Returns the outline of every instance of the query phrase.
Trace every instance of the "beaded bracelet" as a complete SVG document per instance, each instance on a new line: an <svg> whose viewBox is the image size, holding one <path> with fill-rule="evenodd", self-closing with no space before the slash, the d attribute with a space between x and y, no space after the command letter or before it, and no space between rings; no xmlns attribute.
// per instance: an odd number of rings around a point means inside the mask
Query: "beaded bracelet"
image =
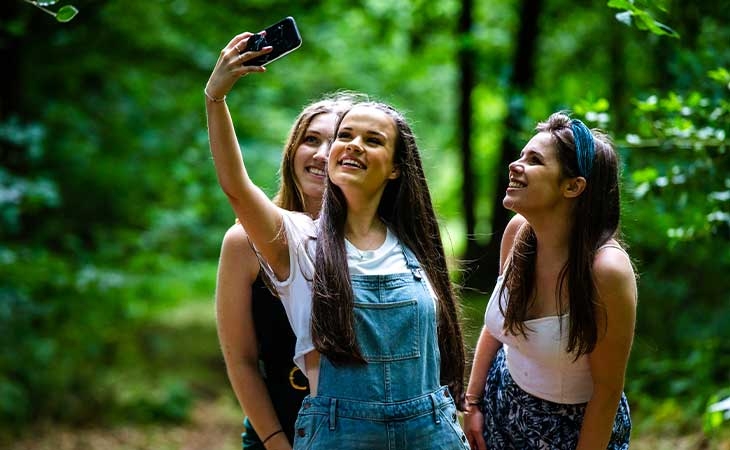
<svg viewBox="0 0 730 450"><path fill-rule="evenodd" d="M211 96L207 91L207 88L204 88L204 94L207 99L214 103L218 103L225 102L226 98L226 95L220 98Z"/></svg>

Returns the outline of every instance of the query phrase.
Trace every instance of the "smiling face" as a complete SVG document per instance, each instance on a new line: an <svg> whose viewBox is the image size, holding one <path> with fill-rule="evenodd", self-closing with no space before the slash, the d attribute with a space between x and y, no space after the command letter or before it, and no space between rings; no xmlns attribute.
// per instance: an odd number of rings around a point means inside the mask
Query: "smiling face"
<svg viewBox="0 0 730 450"><path fill-rule="evenodd" d="M305 204L318 205L321 201L325 184L329 148L334 136L335 127L337 116L332 113L322 113L313 118L295 153L293 161L294 175L301 193L305 200Z"/></svg>
<svg viewBox="0 0 730 450"><path fill-rule="evenodd" d="M509 183L503 203L506 208L524 215L533 211L552 210L566 198L565 191L570 180L562 177L561 168L554 139L550 132L540 132L529 141L520 153L520 158L509 165Z"/></svg>
<svg viewBox="0 0 730 450"><path fill-rule="evenodd" d="M342 120L332 145L328 164L329 176L333 184L337 185L344 193L350 191L375 197L381 193L389 180L397 178L400 174L398 168L393 164L398 133L393 118L380 109L369 106L358 106L349 111Z"/></svg>

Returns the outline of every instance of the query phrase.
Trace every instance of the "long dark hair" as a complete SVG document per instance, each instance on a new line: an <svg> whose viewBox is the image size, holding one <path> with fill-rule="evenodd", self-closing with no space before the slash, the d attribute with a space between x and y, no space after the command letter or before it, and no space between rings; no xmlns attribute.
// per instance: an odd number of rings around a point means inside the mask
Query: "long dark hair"
<svg viewBox="0 0 730 450"><path fill-rule="evenodd" d="M405 246L412 250L425 272L438 298L438 337L441 361L440 382L449 386L457 399L463 390L465 356L457 309L457 300L451 284L439 228L414 135L402 114L386 104L375 102L358 104L385 112L393 120L398 133L393 164L400 169L400 177L389 181L384 190L378 209L379 216ZM315 347L335 364L365 363L364 358L359 348L354 329L354 302L345 249L345 222L347 215L347 204L342 191L328 179L325 191L317 240L313 294L312 334Z"/></svg>
<svg viewBox="0 0 730 450"><path fill-rule="evenodd" d="M567 290L569 317L568 353L576 352L576 357L592 352L598 339L599 313L606 314L598 301L592 274L593 261L597 250L610 239L619 239L620 198L619 185L619 160L610 137L597 130L591 130L594 142L595 156L591 173L587 178L586 187L577 199L573 214L568 260L560 273L556 289L559 315L565 310L561 302L562 294ZM504 276L503 290L508 290L510 300L505 311L505 329L513 334L526 335L525 321L534 297L537 239L531 226L526 222L518 232ZM574 138L570 118L565 112L551 114L547 121L539 123L536 128L536 132L547 132L552 135L561 169L561 179L577 177L579 172Z"/></svg>

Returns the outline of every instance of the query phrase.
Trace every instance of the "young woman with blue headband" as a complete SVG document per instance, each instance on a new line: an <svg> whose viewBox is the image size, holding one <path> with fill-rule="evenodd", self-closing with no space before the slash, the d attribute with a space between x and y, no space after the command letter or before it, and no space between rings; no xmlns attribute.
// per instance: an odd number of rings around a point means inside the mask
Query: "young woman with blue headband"
<svg viewBox="0 0 730 450"><path fill-rule="evenodd" d="M500 274L485 312L485 322L476 349L466 396L465 431L472 449L628 449L631 424L627 400L623 392L625 372L633 339L637 297L636 279L631 261L619 239L619 167L617 155L609 137L562 113L556 113L537 126L537 133L525 146L518 159L509 165L509 184L503 202L505 207L517 213L505 231L501 247Z"/></svg>

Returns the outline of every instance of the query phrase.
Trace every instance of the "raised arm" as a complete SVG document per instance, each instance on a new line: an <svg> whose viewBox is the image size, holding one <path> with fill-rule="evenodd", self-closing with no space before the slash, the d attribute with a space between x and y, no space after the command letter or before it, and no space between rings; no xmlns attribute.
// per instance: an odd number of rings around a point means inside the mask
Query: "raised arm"
<svg viewBox="0 0 730 450"><path fill-rule="evenodd" d="M282 233L282 212L251 180L246 170L242 153L237 140L231 116L225 101L225 97L237 81L243 76L252 72L264 72L266 68L257 66L243 66L243 62L271 51L271 47L266 47L259 52L242 52L253 33L245 32L234 37L222 51L205 88L207 121L210 147L219 183L250 238L279 279L286 279L289 274L289 255L284 233Z"/></svg>

